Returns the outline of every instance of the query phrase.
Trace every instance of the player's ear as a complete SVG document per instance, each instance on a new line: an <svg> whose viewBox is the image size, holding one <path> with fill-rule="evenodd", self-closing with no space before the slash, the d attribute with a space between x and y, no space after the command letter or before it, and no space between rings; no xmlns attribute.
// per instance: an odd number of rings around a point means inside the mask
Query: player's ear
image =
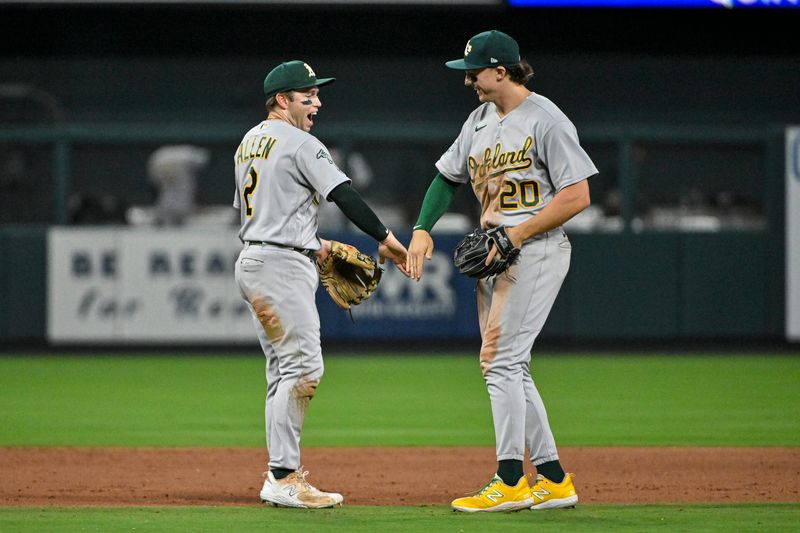
<svg viewBox="0 0 800 533"><path fill-rule="evenodd" d="M507 73L507 69L503 66L495 67L496 81L502 80L504 76L505 77Z"/></svg>
<svg viewBox="0 0 800 533"><path fill-rule="evenodd" d="M276 101L282 109L284 109L288 108L288 105L291 100L291 99L288 93L277 93L276 96Z"/></svg>

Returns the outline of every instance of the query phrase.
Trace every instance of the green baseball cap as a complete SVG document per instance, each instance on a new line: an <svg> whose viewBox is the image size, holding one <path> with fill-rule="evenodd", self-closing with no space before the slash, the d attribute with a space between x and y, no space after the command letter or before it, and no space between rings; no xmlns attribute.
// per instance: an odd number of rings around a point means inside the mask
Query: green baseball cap
<svg viewBox="0 0 800 533"><path fill-rule="evenodd" d="M467 42L464 53L464 58L446 62L447 67L459 70L470 70L489 67L505 66L519 64L521 60L517 42L510 36L497 30L491 30L475 35Z"/></svg>
<svg viewBox="0 0 800 533"><path fill-rule="evenodd" d="M291 90L325 85L334 82L336 78L317 78L315 73L307 63L299 60L291 60L293 61L283 62L268 73L264 81L264 92L266 97L269 98L279 93Z"/></svg>

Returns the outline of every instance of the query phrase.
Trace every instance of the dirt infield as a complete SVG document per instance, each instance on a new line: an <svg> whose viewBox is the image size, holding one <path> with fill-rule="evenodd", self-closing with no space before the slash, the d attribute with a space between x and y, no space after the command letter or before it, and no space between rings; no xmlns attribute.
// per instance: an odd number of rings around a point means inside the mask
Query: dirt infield
<svg viewBox="0 0 800 533"><path fill-rule="evenodd" d="M0 506L32 505L103 506L148 505L257 505L266 456L265 450L204 448L166 449L142 448L0 448ZM562 462L576 474L576 486L582 503L665 503L800 502L800 448L573 448L561 449ZM309 448L302 453L310 481L320 488L342 492L348 505L444 505L455 497L481 488L493 473L494 448Z"/></svg>

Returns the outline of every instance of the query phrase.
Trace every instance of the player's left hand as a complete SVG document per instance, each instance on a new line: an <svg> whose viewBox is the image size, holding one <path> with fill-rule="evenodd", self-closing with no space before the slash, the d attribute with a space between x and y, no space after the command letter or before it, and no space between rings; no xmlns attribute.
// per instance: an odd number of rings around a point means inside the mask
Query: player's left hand
<svg viewBox="0 0 800 533"><path fill-rule="evenodd" d="M511 241L515 249L521 249L522 244L523 240L522 236L519 234L520 230L516 227L506 227L506 233ZM490 265L494 260L498 252L496 245L493 243L490 251L485 262L485 265Z"/></svg>

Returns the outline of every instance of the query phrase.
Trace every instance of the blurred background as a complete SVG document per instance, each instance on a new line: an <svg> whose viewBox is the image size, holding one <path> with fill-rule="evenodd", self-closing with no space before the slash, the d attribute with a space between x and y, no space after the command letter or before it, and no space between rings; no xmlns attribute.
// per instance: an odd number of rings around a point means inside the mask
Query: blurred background
<svg viewBox="0 0 800 533"><path fill-rule="evenodd" d="M491 28L514 35L536 74L528 87L552 99L572 120L601 174L590 180L593 205L566 226L573 243L572 269L541 340L585 347L604 342L748 342L782 344L800 339L799 251L794 251L789 192L793 126L800 124L800 44L796 1L725 0L656 2L537 2L476 0L420 2L231 2L0 2L0 327L0 345L228 345L256 342L231 277L239 215L233 209L233 155L244 132L264 118L263 77L272 67L287 59L305 59L320 76L336 76L337 82L322 91L323 106L312 132L334 151L338 163L386 223L406 240L438 160L478 102L459 74L444 67L444 61L461 57L468 37ZM468 188L461 188L448 215L436 227L438 251L427 284L409 284L388 271L379 296L354 310L355 323L322 298L323 338L344 343L383 339L473 343L478 335L471 284L453 273L448 254L459 237L477 223L478 203ZM330 206L322 206L321 232L366 247L373 246Z"/></svg>

